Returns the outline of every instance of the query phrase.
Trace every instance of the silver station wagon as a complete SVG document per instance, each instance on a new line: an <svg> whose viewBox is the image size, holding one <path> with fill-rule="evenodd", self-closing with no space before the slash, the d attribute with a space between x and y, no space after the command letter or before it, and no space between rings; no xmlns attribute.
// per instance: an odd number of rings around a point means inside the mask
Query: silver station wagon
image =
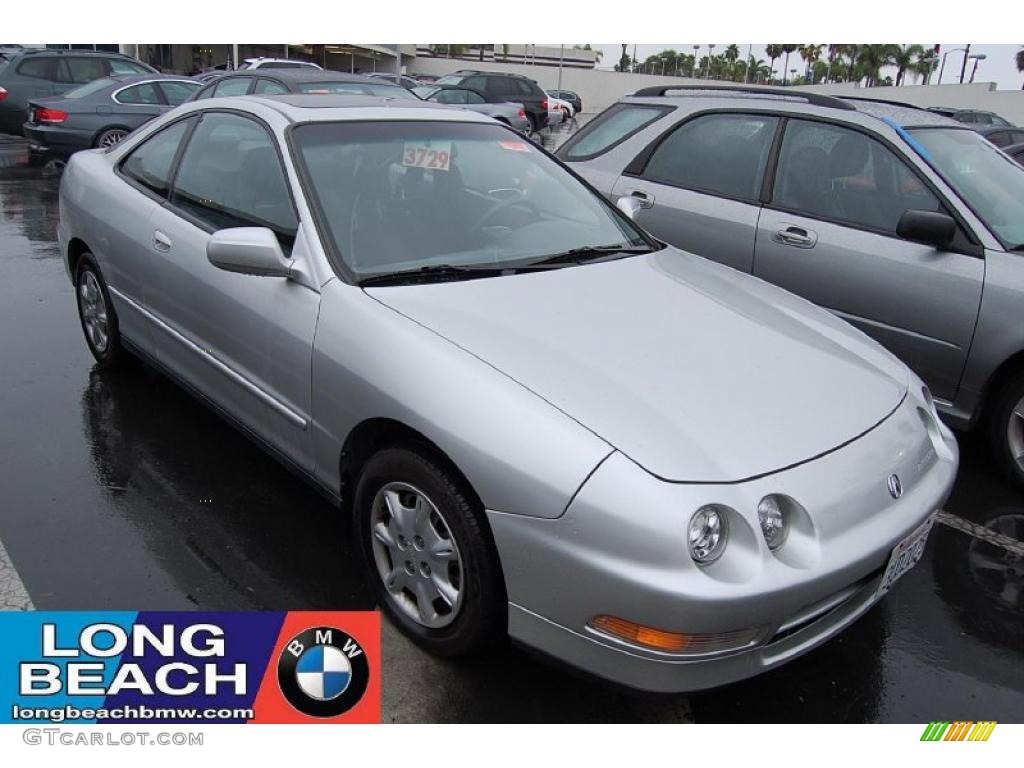
<svg viewBox="0 0 1024 768"><path fill-rule="evenodd" d="M816 302L875 338L912 367L929 386L944 417L954 428L986 428L995 458L1010 479L1024 485L1024 170L965 124L910 105L864 98L835 98L801 90L712 87L650 87L627 97L593 120L560 149L558 155L606 195L623 205L643 228L671 244L754 275Z"/></svg>
<svg viewBox="0 0 1024 768"><path fill-rule="evenodd" d="M657 242L556 160L506 126L467 110L371 97L281 95L216 98L183 105L109 150L75 154L61 181L59 237L89 347L101 366L116 366L129 351L160 367L322 489L354 523L369 576L384 611L405 634L433 653L452 656L476 651L503 634L606 679L649 690L686 691L744 678L783 663L834 635L867 610L916 562L955 475L959 452L925 385L889 352L832 315L777 287Z"/></svg>

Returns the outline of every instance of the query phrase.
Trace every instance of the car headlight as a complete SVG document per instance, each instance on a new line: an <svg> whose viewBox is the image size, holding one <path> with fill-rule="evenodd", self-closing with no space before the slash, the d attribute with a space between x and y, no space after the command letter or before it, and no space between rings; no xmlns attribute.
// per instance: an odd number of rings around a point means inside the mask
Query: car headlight
<svg viewBox="0 0 1024 768"><path fill-rule="evenodd" d="M774 551L785 542L788 532L788 517L783 506L775 496L770 495L764 497L758 505L757 510L758 518L762 533L770 549Z"/></svg>
<svg viewBox="0 0 1024 768"><path fill-rule="evenodd" d="M707 564L715 561L723 553L728 537L728 526L726 516L713 506L704 506L697 510L690 519L688 530L688 545L690 554L694 561L700 564Z"/></svg>

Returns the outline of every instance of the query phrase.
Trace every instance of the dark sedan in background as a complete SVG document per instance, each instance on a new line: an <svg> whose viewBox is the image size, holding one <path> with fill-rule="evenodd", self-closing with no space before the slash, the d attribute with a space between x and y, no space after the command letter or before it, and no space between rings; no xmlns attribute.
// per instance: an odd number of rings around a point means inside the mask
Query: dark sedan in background
<svg viewBox="0 0 1024 768"><path fill-rule="evenodd" d="M1011 145L1003 148L1003 152L1007 154L1009 157L1022 166L1024 166L1024 142Z"/></svg>
<svg viewBox="0 0 1024 768"><path fill-rule="evenodd" d="M207 83L191 100L197 100L206 98L255 94L269 95L291 93L367 95L394 98L420 100L417 96L405 88L377 78L340 72L309 69L279 69L267 68L254 71L242 70L225 75Z"/></svg>
<svg viewBox="0 0 1024 768"><path fill-rule="evenodd" d="M200 82L185 77L145 74L113 76L98 79L55 97L29 100L29 117L22 130L30 142L30 149L34 154L65 157L82 149L113 146L138 127L189 99L202 86Z"/></svg>

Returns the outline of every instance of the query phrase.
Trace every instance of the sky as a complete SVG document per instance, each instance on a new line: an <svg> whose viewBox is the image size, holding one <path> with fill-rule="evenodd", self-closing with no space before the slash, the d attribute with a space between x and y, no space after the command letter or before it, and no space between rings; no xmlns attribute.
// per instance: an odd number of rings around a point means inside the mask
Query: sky
<svg viewBox="0 0 1024 768"><path fill-rule="evenodd" d="M1018 73L1015 62L1015 56L1019 46L1002 44L971 44L971 54L985 54L987 59L979 61L975 82L995 82L1000 90L1021 90L1024 73ZM641 62L647 57L669 48L688 53L693 53L693 43L679 44L636 44L636 56ZM963 54L962 50L948 54L942 83L958 82ZM604 54L600 67L611 69L618 60L621 50L620 44L597 44L593 46L602 50ZM790 69L795 68L802 74L804 64L797 53L790 55ZM764 44L753 44L753 55L768 62L769 58L765 53ZM964 48L966 43L942 43L940 55L957 48ZM747 43L737 43L740 49L741 57L745 59L747 52ZM724 51L729 43L718 43L715 48L716 55ZM969 80L974 61L968 61L965 82ZM701 44L700 56L706 55L708 50L707 44ZM895 68L890 68L881 74L895 76ZM781 74L781 65L776 62L777 76ZM631 43L627 52L632 56L634 47ZM932 79L933 84L937 82L938 72ZM908 84L913 84L912 78L908 78Z"/></svg>

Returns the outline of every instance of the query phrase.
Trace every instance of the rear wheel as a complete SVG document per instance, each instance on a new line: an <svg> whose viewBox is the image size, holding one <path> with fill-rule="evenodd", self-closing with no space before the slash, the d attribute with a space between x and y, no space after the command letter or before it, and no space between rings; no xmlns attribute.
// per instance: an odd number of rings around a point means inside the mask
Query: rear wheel
<svg viewBox="0 0 1024 768"><path fill-rule="evenodd" d="M89 350L100 365L107 368L115 367L120 363L123 355L120 339L117 316L111 303L105 282L91 254L87 252L82 255L77 263L75 284L77 305L80 321Z"/></svg>
<svg viewBox="0 0 1024 768"><path fill-rule="evenodd" d="M111 147L119 143L128 135L128 131L121 128L111 128L100 133L96 140L95 145L98 148L106 148Z"/></svg>
<svg viewBox="0 0 1024 768"><path fill-rule="evenodd" d="M988 426L991 445L996 460L1003 472L1011 481L1020 486L1024 486L1024 371L1020 371L1004 384L995 397Z"/></svg>
<svg viewBox="0 0 1024 768"><path fill-rule="evenodd" d="M385 613L410 639L439 656L459 656L478 650L499 634L506 608L500 568L481 513L460 479L419 446L406 445L381 450L367 462L357 485L354 501L356 526L371 584Z"/></svg>

